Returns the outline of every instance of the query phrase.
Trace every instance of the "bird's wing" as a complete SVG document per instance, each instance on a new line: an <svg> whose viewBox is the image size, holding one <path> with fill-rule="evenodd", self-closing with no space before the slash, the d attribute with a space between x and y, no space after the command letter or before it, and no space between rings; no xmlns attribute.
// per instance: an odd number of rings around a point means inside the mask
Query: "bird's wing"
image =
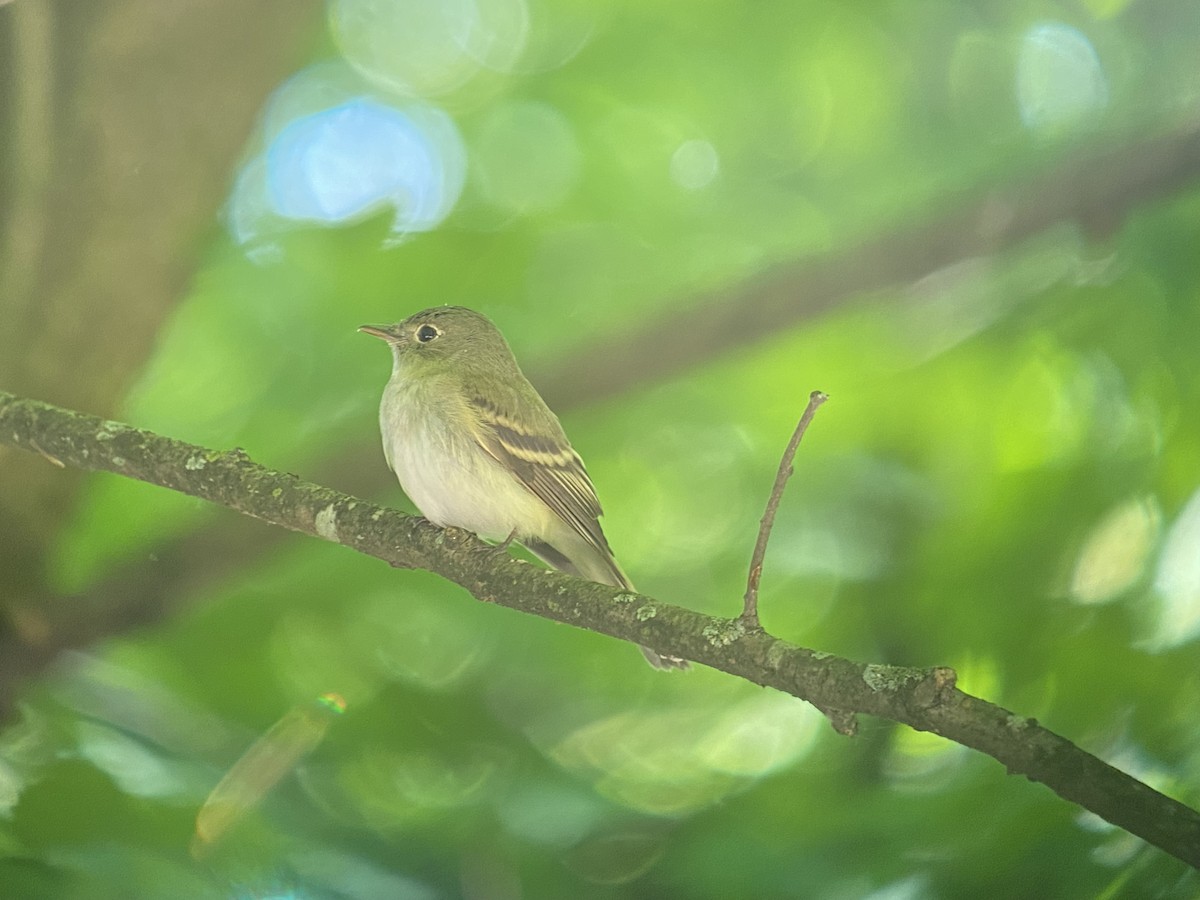
<svg viewBox="0 0 1200 900"><path fill-rule="evenodd" d="M581 460L555 422L553 426L535 430L524 427L491 401L475 396L470 403L479 413L480 428L475 435L483 449L514 474L516 478L604 557L611 558L611 552L598 521L602 510L591 481Z"/></svg>

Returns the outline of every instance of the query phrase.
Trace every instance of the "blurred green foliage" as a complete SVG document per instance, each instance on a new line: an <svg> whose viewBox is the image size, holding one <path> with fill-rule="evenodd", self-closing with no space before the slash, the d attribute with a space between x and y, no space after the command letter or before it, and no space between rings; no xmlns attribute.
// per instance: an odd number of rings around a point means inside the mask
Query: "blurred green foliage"
<svg viewBox="0 0 1200 900"><path fill-rule="evenodd" d="M206 585L178 617L69 658L27 694L19 719L0 734L0 894L16 897L681 897L712 898L1197 897L1200 883L1185 867L968 750L872 719L852 741L835 735L811 707L703 669L670 677L646 669L633 648L480 603L427 573L394 571L344 550L297 537L230 579ZM1088 239L1069 222L1023 244L870 297L847 296L836 311L600 404L561 411L606 507L605 528L625 568L647 594L712 613L735 614L760 513L781 451L810 389L832 395L801 449L767 559L761 604L765 626L787 640L869 661L956 667L964 689L1031 717L1194 807L1200 800L1199 514L1200 193L1144 207L1107 239ZM690 297L936 214L964 190L1015 180L1082 151L1177 127L1196 99L1195 4L648 4L530 3L530 22L585 23L580 52L555 67L479 77L445 99L468 145L497 130L497 108L540 103L564 117L578 157L565 164L509 133L510 153L578 169L551 208L516 209L522 196L489 189L472 168L460 208L437 230L385 249L386 218L285 234L265 261L217 237L121 415L127 422L212 447L242 446L259 462L303 476L347 447L377 442L375 410L389 360L354 328L439 303L469 304L495 318L530 371L569 359L576 349L638 328L651 311L678 310L663 347L687 341ZM95 477L55 556L58 588L85 592L120 563L150 565L158 544L232 515L127 479ZM329 690L349 704L311 756L200 863L186 855L197 808L225 770L283 714ZM1091 42L1106 78L1105 108L1049 132L1022 124L1014 73L1023 37L1041 21L1067 22ZM712 180L691 188L668 176L684 141L709 142L720 164ZM535 167L507 188L544 198ZM404 504L396 487L376 498Z"/></svg>

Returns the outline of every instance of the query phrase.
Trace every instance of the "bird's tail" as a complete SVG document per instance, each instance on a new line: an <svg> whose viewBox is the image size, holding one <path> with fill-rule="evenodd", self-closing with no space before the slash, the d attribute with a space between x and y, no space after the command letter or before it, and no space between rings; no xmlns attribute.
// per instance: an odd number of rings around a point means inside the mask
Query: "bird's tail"
<svg viewBox="0 0 1200 900"><path fill-rule="evenodd" d="M637 591L612 554L591 553L586 561L588 565L582 566L549 544L534 540L524 540L524 544L533 553L553 568L599 583ZM662 670L682 670L690 668L689 662L681 658L657 652L641 645L642 654L652 667Z"/></svg>

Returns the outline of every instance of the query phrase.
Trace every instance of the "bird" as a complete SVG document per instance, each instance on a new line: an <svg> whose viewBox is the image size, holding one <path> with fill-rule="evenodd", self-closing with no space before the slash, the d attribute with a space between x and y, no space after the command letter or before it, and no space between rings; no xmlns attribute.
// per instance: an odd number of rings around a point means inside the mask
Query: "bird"
<svg viewBox="0 0 1200 900"><path fill-rule="evenodd" d="M393 367L381 399L379 413L384 455L402 488L426 519L439 526L462 528L506 547L515 539L550 567L595 582L634 591L633 584L617 562L599 523L602 509L581 457L571 445L559 421L522 372L506 340L488 317L467 307L447 305L420 311L393 325L362 325L359 331L386 341L392 351ZM640 648L650 665L660 669L688 669L688 661L644 647Z"/></svg>

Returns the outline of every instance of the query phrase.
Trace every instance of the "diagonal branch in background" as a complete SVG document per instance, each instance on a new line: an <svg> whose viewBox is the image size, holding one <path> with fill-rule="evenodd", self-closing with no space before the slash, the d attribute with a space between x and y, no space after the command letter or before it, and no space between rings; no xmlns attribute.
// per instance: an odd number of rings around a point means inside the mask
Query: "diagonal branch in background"
<svg viewBox="0 0 1200 900"><path fill-rule="evenodd" d="M641 595L578 579L518 561L458 529L442 530L419 518L408 516L252 463L241 451L220 452L0 392L0 440L72 467L121 474L216 503L271 524L336 543L403 568L425 568L461 585L476 598L636 643L652 645L760 685L769 686L822 707L878 716L937 734L991 756L1013 773L1024 775L1194 867L1200 868L1200 814L1107 764L1038 724L957 689L952 669L921 669L865 664L799 647L733 619L706 616ZM0 647L0 677L9 677L22 660L22 646Z"/></svg>
<svg viewBox="0 0 1200 900"><path fill-rule="evenodd" d="M660 381L811 320L859 295L911 283L959 261L1009 249L1060 222L1076 221L1089 235L1108 237L1138 206L1173 195L1200 181L1200 125L1192 124L1181 131L1104 151L1070 157L1026 180L953 195L926 205L939 211L924 221L908 219L887 231L837 251L776 266L747 281L688 302L638 317L637 329L568 354L571 378L531 378L552 408L558 409L625 392L637 385Z"/></svg>
<svg viewBox="0 0 1200 900"><path fill-rule="evenodd" d="M990 188L930 206L943 210L923 222L905 222L854 247L778 266L744 283L697 298L686 305L686 328L678 328L679 308L639 317L637 330L572 350L557 362L531 370L531 379L559 414L680 373L815 318L864 293L889 286L910 283L958 261L1008 249L1061 221L1079 221L1092 233L1108 233L1141 204L1161 199L1200 181L1200 128L1193 126L1168 135L1129 144L1086 158L1070 158L1026 181ZM152 550L156 561L129 563L79 597L48 599L41 606L54 610L56 632L47 637L46 652L116 633L131 624L147 623L167 615L202 588L268 554L286 535L240 520L204 526ZM369 495L395 488L394 476L381 463L375 441L349 449L313 467L315 478L356 494ZM8 699L0 683L0 717Z"/></svg>

